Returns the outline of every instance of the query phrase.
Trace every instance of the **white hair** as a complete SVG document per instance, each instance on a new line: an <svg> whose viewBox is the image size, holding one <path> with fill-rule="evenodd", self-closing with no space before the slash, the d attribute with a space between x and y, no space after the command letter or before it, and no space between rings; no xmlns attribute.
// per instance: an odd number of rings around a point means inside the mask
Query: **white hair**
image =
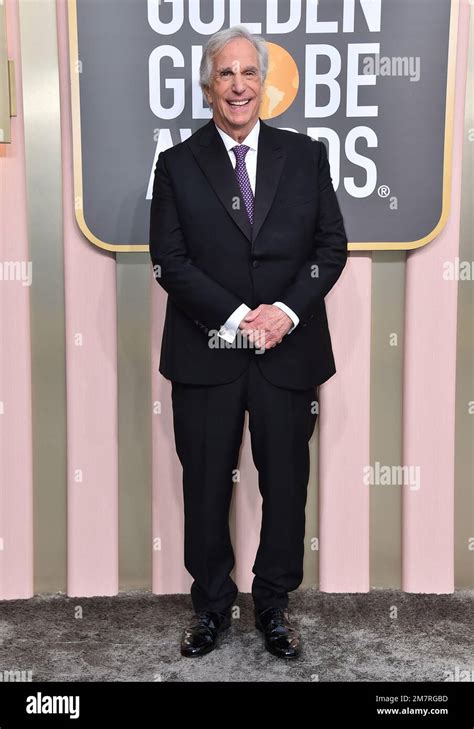
<svg viewBox="0 0 474 729"><path fill-rule="evenodd" d="M245 26L238 25L217 32L212 35L207 42L204 48L200 66L200 85L202 89L210 86L213 69L214 58L222 49L227 43L235 39L242 38L249 41L256 49L259 61L259 68L263 83L267 75L268 65L268 50L264 39L260 36L250 33Z"/></svg>

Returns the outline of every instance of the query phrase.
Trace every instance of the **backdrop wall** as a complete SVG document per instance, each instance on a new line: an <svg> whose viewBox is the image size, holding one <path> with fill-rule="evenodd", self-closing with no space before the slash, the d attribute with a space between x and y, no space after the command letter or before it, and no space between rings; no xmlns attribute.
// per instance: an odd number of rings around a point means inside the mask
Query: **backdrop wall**
<svg viewBox="0 0 474 729"><path fill-rule="evenodd" d="M166 296L153 279L148 252L116 253L92 246L76 224L74 188L67 7L64 0L6 0L8 55L15 63L18 115L12 121L12 144L0 144L0 261L31 262L32 282L0 279L0 599L28 598L36 592L66 591L71 596L111 595L128 588L148 588L157 593L188 592L191 580L183 565L183 528L180 466L174 451L169 383L158 374L159 348ZM320 388L320 420L311 442L312 464L308 497L304 585L316 585L329 592L363 592L375 587L400 587L406 591L448 593L459 587L474 587L474 396L474 280L446 279L446 262L474 261L473 218L473 119L474 16L469 0L459 0L455 65L450 214L444 229L425 247L411 251L352 251L340 281L326 299L338 374ZM232 509L237 581L241 591L249 591L260 524L260 497L246 433ZM409 484L363 484L364 467L376 464L411 467L415 479Z"/></svg>

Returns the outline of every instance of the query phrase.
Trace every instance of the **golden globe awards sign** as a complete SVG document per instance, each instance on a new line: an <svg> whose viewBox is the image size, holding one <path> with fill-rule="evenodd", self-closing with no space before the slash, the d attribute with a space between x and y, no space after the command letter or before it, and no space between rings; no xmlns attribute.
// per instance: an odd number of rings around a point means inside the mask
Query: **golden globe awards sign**
<svg viewBox="0 0 474 729"><path fill-rule="evenodd" d="M239 23L268 40L270 62L260 117L270 124L319 139L327 145L333 181L343 213L351 249L412 249L426 244L440 232L448 217L457 4L442 0L175 0L69 0L69 18L76 218L87 239L105 249L120 251L147 250L149 212L155 163L159 152L184 140L212 117L197 82L203 46L212 33Z"/></svg>

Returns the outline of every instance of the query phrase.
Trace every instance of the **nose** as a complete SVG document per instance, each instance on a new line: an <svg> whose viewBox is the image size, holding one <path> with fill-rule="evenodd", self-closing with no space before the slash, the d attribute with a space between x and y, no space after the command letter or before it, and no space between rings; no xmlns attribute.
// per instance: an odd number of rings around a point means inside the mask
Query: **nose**
<svg viewBox="0 0 474 729"><path fill-rule="evenodd" d="M233 91L238 94L240 94L244 92L246 87L245 86L244 79L243 75L239 72L238 72L234 74L233 85Z"/></svg>

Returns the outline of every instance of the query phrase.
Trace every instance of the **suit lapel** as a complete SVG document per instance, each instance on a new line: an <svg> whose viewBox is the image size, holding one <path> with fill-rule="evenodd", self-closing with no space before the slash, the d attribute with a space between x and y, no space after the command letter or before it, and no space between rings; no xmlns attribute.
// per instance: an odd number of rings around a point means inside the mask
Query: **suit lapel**
<svg viewBox="0 0 474 729"><path fill-rule="evenodd" d="M272 133L273 129L260 120L260 130L258 144L254 215L252 237L252 242L254 242L266 218L274 199L286 157L284 150L275 141Z"/></svg>
<svg viewBox="0 0 474 729"><path fill-rule="evenodd" d="M235 200L241 197L239 186L225 146L212 119L202 129L198 139L190 139L189 143L197 162L211 185L220 201L230 216L251 243L255 240L266 218L274 199L285 159L284 150L273 141L272 128L260 120L260 130L258 143L257 168L253 227L250 224L244 204L239 208L235 206Z"/></svg>
<svg viewBox="0 0 474 729"><path fill-rule="evenodd" d="M225 209L247 238L251 241L252 229L244 204L238 208L235 204L236 199L241 197L240 190L233 167L224 144L215 127L213 119L203 128L199 141L190 145L198 163Z"/></svg>

